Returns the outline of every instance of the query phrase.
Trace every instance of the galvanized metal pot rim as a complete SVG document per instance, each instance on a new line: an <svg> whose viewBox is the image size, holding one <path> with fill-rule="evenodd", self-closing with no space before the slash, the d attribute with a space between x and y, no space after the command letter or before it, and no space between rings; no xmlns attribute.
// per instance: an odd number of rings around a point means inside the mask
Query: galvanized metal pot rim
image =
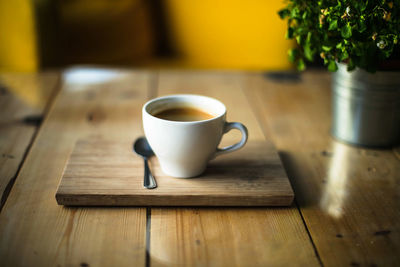
<svg viewBox="0 0 400 267"><path fill-rule="evenodd" d="M400 71L378 71L374 73L371 73L359 68L357 68L351 71L347 71L347 65L343 63L338 63L338 68L337 72L341 72L340 73L343 79L337 82L348 84L349 80L353 82L359 82L363 84L368 86L368 90L380 90L382 89L376 89L377 86L382 87L387 87L388 90L394 90L392 86L400 84Z"/></svg>

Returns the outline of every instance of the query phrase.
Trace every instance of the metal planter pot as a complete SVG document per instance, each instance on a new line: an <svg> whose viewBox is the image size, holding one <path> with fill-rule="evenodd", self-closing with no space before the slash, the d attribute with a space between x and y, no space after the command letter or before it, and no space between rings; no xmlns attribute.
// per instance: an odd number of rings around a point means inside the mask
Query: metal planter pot
<svg viewBox="0 0 400 267"><path fill-rule="evenodd" d="M372 147L389 147L400 143L400 72L379 72L372 74L358 68L354 71L348 72L345 64L339 64L339 70L333 75L332 86L333 97L332 95L333 118L332 133L335 138L350 144Z"/></svg>

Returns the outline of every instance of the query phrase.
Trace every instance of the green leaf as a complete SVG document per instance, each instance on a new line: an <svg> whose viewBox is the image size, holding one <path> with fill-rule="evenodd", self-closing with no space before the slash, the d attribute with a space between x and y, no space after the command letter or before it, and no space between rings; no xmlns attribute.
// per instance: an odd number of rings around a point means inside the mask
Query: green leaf
<svg viewBox="0 0 400 267"><path fill-rule="evenodd" d="M299 59L297 63L297 69L300 71L302 71L306 69L306 67L305 63L303 59Z"/></svg>
<svg viewBox="0 0 400 267"><path fill-rule="evenodd" d="M323 51L328 52L331 50L332 50L333 47L329 46L322 45L322 49Z"/></svg>
<svg viewBox="0 0 400 267"><path fill-rule="evenodd" d="M284 19L290 15L290 11L287 9L283 9L279 11L278 14L282 20L283 19Z"/></svg>
<svg viewBox="0 0 400 267"><path fill-rule="evenodd" d="M289 27L287 32L286 35L286 39L292 39L293 37L294 29L291 27Z"/></svg>
<svg viewBox="0 0 400 267"><path fill-rule="evenodd" d="M308 44L311 40L312 34L310 31L309 31L307 35L307 39L306 40Z"/></svg>
<svg viewBox="0 0 400 267"><path fill-rule="evenodd" d="M343 50L339 58L340 61L343 61L349 58L349 55L347 51L345 50Z"/></svg>
<svg viewBox="0 0 400 267"><path fill-rule="evenodd" d="M353 60L351 58L348 62L347 67L347 71L351 71L355 69L355 65Z"/></svg>
<svg viewBox="0 0 400 267"><path fill-rule="evenodd" d="M334 20L330 22L328 30L336 30L338 27L338 21L336 20Z"/></svg>
<svg viewBox="0 0 400 267"><path fill-rule="evenodd" d="M365 22L366 21L361 20L358 25L358 30L361 34L362 33L366 30L367 30L367 26Z"/></svg>
<svg viewBox="0 0 400 267"><path fill-rule="evenodd" d="M289 61L293 63L296 61L298 54L299 51L296 49L291 49L288 51Z"/></svg>
<svg viewBox="0 0 400 267"><path fill-rule="evenodd" d="M297 43L300 45L302 45L302 41L303 39L301 35L297 35L296 38Z"/></svg>
<svg viewBox="0 0 400 267"><path fill-rule="evenodd" d="M304 50L304 55L307 60L312 61L313 61L314 53L312 49L311 48L310 42L306 42L306 43L303 48Z"/></svg>
<svg viewBox="0 0 400 267"><path fill-rule="evenodd" d="M338 71L337 70L338 68L336 63L335 60L329 60L328 66L328 70L332 72Z"/></svg>
<svg viewBox="0 0 400 267"><path fill-rule="evenodd" d="M300 12L299 7L294 6L290 13L290 15L293 19L294 18L298 17L298 15Z"/></svg>
<svg viewBox="0 0 400 267"><path fill-rule="evenodd" d="M351 37L352 35L352 29L349 23L347 23L341 30L341 35L342 37L347 39Z"/></svg>
<svg viewBox="0 0 400 267"><path fill-rule="evenodd" d="M360 1L359 3L361 7L360 6L360 11L363 12L364 12L368 5L368 0L366 1Z"/></svg>

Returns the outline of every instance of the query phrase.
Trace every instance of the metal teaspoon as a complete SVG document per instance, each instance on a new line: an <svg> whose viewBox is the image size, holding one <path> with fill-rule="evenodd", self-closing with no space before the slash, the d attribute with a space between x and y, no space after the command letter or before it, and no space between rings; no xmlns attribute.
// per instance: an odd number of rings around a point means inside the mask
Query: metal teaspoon
<svg viewBox="0 0 400 267"><path fill-rule="evenodd" d="M148 165L148 158L154 155L154 153L152 150L145 137L139 137L135 142L133 146L133 150L134 150L136 154L140 155L144 160L144 181L143 186L148 189L152 189L157 187L157 185L154 176L152 175Z"/></svg>

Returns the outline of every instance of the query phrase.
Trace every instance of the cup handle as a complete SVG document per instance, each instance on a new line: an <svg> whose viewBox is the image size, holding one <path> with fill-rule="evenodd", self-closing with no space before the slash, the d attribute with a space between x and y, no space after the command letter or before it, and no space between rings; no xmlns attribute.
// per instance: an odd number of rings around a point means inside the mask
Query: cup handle
<svg viewBox="0 0 400 267"><path fill-rule="evenodd" d="M216 152L215 157L223 154L232 152L237 150L241 148L246 144L248 137L248 131L246 127L241 123L237 122L225 122L224 129L224 134L228 132L233 129L237 129L242 133L242 137L240 141L237 143L233 145L222 148L217 148Z"/></svg>

